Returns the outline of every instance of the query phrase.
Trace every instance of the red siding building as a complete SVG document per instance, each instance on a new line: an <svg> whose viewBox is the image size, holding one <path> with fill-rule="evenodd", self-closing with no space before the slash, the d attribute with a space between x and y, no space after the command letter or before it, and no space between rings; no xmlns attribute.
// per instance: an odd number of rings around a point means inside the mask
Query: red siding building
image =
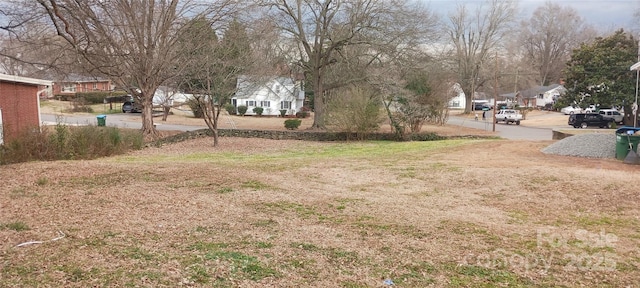
<svg viewBox="0 0 640 288"><path fill-rule="evenodd" d="M47 97L54 82L45 80L2 74L0 74L0 143L18 136L19 133L27 129L39 128L41 122L39 100L40 96Z"/></svg>
<svg viewBox="0 0 640 288"><path fill-rule="evenodd" d="M64 80L55 81L53 89L53 95L70 95L75 96L76 93L88 92L103 91L112 91L114 88L110 80L106 79L75 75L69 75Z"/></svg>

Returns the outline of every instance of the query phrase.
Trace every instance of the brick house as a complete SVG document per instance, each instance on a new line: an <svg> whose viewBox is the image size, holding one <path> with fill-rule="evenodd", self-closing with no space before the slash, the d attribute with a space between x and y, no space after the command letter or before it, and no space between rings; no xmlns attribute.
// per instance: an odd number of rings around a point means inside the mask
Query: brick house
<svg viewBox="0 0 640 288"><path fill-rule="evenodd" d="M53 95L56 96L75 96L76 93L88 92L101 91L111 91L115 88L112 83L109 79L104 79L100 78L77 75L70 75L66 78L55 82L53 86Z"/></svg>
<svg viewBox="0 0 640 288"><path fill-rule="evenodd" d="M0 74L0 144L7 140L14 138L22 131L26 129L39 128L41 123L40 108L40 97L46 98L50 95L53 82L45 80L2 74Z"/></svg>

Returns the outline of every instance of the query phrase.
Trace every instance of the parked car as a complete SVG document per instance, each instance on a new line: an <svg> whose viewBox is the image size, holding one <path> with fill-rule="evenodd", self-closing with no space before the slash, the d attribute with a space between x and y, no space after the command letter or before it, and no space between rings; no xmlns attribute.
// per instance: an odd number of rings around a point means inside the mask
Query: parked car
<svg viewBox="0 0 640 288"><path fill-rule="evenodd" d="M566 107L565 107L560 110L562 114L569 115L578 113L582 113L582 109L580 107L568 106Z"/></svg>
<svg viewBox="0 0 640 288"><path fill-rule="evenodd" d="M481 111L485 109L490 110L493 108L493 105L489 103L485 103L479 102L481 103L475 102L474 103L473 110L476 111Z"/></svg>
<svg viewBox="0 0 640 288"><path fill-rule="evenodd" d="M623 123L624 119L624 117L620 112L615 109L600 109L598 113L602 115L606 118L610 118L614 120L615 122L620 124Z"/></svg>
<svg viewBox="0 0 640 288"><path fill-rule="evenodd" d="M122 105L122 112L125 113L129 112L130 113L141 113L142 111L142 107L137 101L136 103L132 97L129 97Z"/></svg>
<svg viewBox="0 0 640 288"><path fill-rule="evenodd" d="M615 122L613 119L604 117L603 115L596 113L579 113L577 114L570 114L568 121L568 125L572 126L575 128L581 128L585 129L591 126L596 126L600 128L612 128Z"/></svg>
<svg viewBox="0 0 640 288"><path fill-rule="evenodd" d="M584 112L587 113L596 113L598 109L596 105L590 105L586 108L585 108Z"/></svg>

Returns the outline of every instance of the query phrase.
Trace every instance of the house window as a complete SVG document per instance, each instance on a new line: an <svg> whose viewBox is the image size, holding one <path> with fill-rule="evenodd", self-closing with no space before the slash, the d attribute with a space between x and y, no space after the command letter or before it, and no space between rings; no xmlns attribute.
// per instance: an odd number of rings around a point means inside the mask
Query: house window
<svg viewBox="0 0 640 288"><path fill-rule="evenodd" d="M61 92L76 92L76 86L72 83L64 83L62 87Z"/></svg>
<svg viewBox="0 0 640 288"><path fill-rule="evenodd" d="M253 105L254 107L256 102L252 100L247 100L249 101L246 101L247 106L253 107Z"/></svg>
<svg viewBox="0 0 640 288"><path fill-rule="evenodd" d="M538 97L538 99L543 99L544 97L544 95L543 94L539 94Z"/></svg>
<svg viewBox="0 0 640 288"><path fill-rule="evenodd" d="M278 94L279 94L281 90L281 86L277 84L275 86L275 93Z"/></svg>
<svg viewBox="0 0 640 288"><path fill-rule="evenodd" d="M282 101L281 104L281 108L279 109L290 109L291 107L291 101Z"/></svg>
<svg viewBox="0 0 640 288"><path fill-rule="evenodd" d="M260 107L270 107L270 101L260 101Z"/></svg>
<svg viewBox="0 0 640 288"><path fill-rule="evenodd" d="M94 82L93 85L92 89L93 87L93 90L97 90L98 86L97 83Z"/></svg>

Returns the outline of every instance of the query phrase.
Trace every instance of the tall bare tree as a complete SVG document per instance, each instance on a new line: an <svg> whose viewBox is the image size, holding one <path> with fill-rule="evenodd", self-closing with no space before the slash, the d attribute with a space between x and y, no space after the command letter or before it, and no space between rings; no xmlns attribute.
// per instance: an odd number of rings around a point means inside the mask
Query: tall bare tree
<svg viewBox="0 0 640 288"><path fill-rule="evenodd" d="M561 6L559 4L548 1L544 5L537 8L530 19L522 23L522 30L518 39L524 51L523 57L528 60L526 63L528 67L532 67L537 73L536 82L540 85L548 85L552 83L558 83L561 77L561 73L570 56L571 50L577 48L582 41L586 40L586 36L595 36L587 34L593 29L584 22L575 9Z"/></svg>
<svg viewBox="0 0 640 288"><path fill-rule="evenodd" d="M191 1L165 0L146 0L142 1L114 0L110 1L92 0L79 1L71 0L37 0L59 36L72 46L90 72L108 77L118 85L132 94L143 105L142 122L142 130L145 137L153 139L159 137L153 123L152 108L155 90L167 80L180 73L184 66L184 61L180 61L183 54L188 52L176 44L185 26L186 19L204 14L215 15L215 20L221 20L235 10L239 2L230 0L208 2L206 7Z"/></svg>
<svg viewBox="0 0 640 288"><path fill-rule="evenodd" d="M453 46L451 58L453 63L452 67L457 76L457 80L465 94L466 102L465 113L471 113L473 95L477 88L483 85L491 77L483 78L481 72L493 64L488 61L499 48L505 37L510 31L511 24L515 18L517 7L516 2L512 1L491 0L479 6L474 12L469 12L468 7L461 3L456 12L449 16L449 24L446 30Z"/></svg>
<svg viewBox="0 0 640 288"><path fill-rule="evenodd" d="M264 0L260 3L269 9L269 15L284 34L294 40L299 51L296 61L301 67L305 75L306 81L311 87L313 97L314 121L312 128L325 129L325 112L326 92L356 82L366 80L359 77L342 77L329 80L330 67L347 60L341 52L347 47L357 45L370 47L359 51L374 52L369 55L369 64L379 56L376 46L391 43L403 43L408 46L417 47L424 34L432 31L427 23L434 21L433 15L416 6L411 6L408 1L398 0L389 1L381 0Z"/></svg>
<svg viewBox="0 0 640 288"><path fill-rule="evenodd" d="M225 105L235 92L238 77L249 69L252 64L252 56L249 39L246 33L244 25L234 19L225 30L223 37L219 40L214 29L210 26L210 22L206 18L202 17L191 22L183 37L182 46L195 46L201 48L186 56L184 60L188 65L180 81L182 89L193 94L205 121L214 138L214 147L219 145L218 129L219 117Z"/></svg>

